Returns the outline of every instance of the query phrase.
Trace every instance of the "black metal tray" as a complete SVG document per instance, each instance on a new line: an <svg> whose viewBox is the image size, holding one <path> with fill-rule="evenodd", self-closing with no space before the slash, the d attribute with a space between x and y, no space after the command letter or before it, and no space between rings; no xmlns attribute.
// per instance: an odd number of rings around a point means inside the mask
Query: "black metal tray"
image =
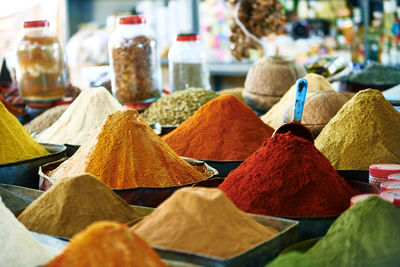
<svg viewBox="0 0 400 267"><path fill-rule="evenodd" d="M16 185L22 186L34 189L38 188L39 177L38 172L39 167L47 163L58 160L66 156L66 148L64 145L60 145L41 143L41 146L45 148L50 154L43 156L31 159L20 161L3 164L0 164L0 183Z"/></svg>

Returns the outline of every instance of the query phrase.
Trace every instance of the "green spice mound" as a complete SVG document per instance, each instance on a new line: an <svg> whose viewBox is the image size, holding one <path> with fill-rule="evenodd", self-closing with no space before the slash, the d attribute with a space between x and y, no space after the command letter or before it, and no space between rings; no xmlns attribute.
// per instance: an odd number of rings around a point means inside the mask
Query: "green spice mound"
<svg viewBox="0 0 400 267"><path fill-rule="evenodd" d="M315 145L329 160L336 169L368 169L371 164L380 163L400 163L400 114L384 97L378 90L367 89L359 92L341 108L338 112L323 129L318 137L315 141Z"/></svg>
<svg viewBox="0 0 400 267"><path fill-rule="evenodd" d="M386 85L395 85L400 83L400 69L396 67L374 63L366 68L360 72L349 75L347 79L348 80L359 84L383 86Z"/></svg>
<svg viewBox="0 0 400 267"><path fill-rule="evenodd" d="M181 123L187 119L195 113L201 106L205 104L209 101L218 96L218 94L212 91L196 88L191 88L189 89L175 92L165 96L159 99L155 102L146 110L144 112L142 116L146 121L148 123L159 123L162 125L177 125Z"/></svg>
<svg viewBox="0 0 400 267"><path fill-rule="evenodd" d="M290 252L280 256L266 266L269 267L323 267L318 262L309 255L298 252Z"/></svg>
<svg viewBox="0 0 400 267"><path fill-rule="evenodd" d="M373 196L355 204L339 217L330 228L325 237L321 239L318 243L307 252L322 264L327 267L332 266L364 267L373 266L399 266L400 260L400 212L395 206L388 202L377 197Z"/></svg>

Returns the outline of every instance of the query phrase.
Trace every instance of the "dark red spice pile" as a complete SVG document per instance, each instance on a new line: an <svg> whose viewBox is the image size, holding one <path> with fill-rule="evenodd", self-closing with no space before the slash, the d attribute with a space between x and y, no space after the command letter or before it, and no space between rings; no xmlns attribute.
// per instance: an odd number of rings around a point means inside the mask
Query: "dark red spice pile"
<svg viewBox="0 0 400 267"><path fill-rule="evenodd" d="M316 149L312 143L289 133L285 134L278 134L264 142L262 146L242 163L238 168L231 172L225 180L219 187L235 203L237 207L246 212L265 215L293 217L298 216L308 217L313 216L332 216L341 214L350 205L350 198L358 192L349 186L343 178L339 176L326 157Z"/></svg>

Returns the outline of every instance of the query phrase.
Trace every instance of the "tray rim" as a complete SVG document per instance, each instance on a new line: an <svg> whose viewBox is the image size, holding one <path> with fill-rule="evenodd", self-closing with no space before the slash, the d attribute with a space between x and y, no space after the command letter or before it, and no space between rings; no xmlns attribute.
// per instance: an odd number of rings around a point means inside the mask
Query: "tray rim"
<svg viewBox="0 0 400 267"><path fill-rule="evenodd" d="M33 158L25 160L12 162L8 163L0 164L0 168L5 167L15 166L20 165L34 161L39 160L46 159L55 155L58 154L65 152L67 148L66 147L65 145L61 144L40 143L39 143L44 149L50 153L50 154L45 155L38 157ZM50 148L57 149L57 151L55 152L51 152L46 148Z"/></svg>

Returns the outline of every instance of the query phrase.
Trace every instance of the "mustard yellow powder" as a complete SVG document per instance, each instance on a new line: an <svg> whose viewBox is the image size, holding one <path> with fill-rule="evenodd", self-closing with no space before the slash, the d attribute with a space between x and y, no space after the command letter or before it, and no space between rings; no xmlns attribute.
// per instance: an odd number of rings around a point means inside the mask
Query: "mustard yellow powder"
<svg viewBox="0 0 400 267"><path fill-rule="evenodd" d="M315 145L330 161L336 169L368 169L371 164L382 163L400 163L400 114L384 97L380 91L369 89L361 91L345 104L323 129L319 136L315 141Z"/></svg>
<svg viewBox="0 0 400 267"><path fill-rule="evenodd" d="M37 142L31 138L28 132L20 123L16 117L9 112L0 101L0 164L2 164L24 160L25 160L45 155L49 153L41 146Z"/></svg>

